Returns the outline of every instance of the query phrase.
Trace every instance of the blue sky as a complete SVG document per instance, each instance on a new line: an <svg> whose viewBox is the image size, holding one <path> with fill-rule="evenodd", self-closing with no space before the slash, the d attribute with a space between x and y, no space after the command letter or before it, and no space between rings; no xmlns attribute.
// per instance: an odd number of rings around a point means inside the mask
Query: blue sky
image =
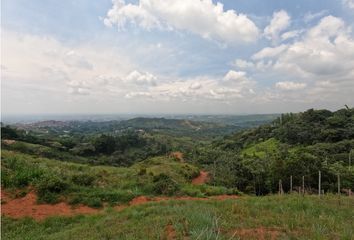
<svg viewBox="0 0 354 240"><path fill-rule="evenodd" d="M200 0L142 0L138 1L82 0L45 1L33 0L2 0L1 5L1 48L2 114L13 113L233 113L258 113L300 111L310 108L325 108L334 109L354 104L354 42L353 38L354 16L354 0L348 0L306 0L295 1L291 0L228 0L222 1Z"/></svg>

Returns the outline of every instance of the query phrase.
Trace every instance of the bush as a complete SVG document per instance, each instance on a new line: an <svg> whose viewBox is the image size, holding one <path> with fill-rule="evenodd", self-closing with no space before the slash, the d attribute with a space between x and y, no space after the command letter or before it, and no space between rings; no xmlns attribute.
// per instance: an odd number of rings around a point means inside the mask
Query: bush
<svg viewBox="0 0 354 240"><path fill-rule="evenodd" d="M25 187L31 184L35 180L39 178L43 175L43 171L39 167L27 164L25 160L14 157L2 161L1 178L2 183L5 188L9 187L13 187L20 188Z"/></svg>
<svg viewBox="0 0 354 240"><path fill-rule="evenodd" d="M179 184L169 176L163 173L156 176L154 176L153 181L154 186L153 189L154 193L158 194L167 195L172 195L176 193L180 188Z"/></svg>
<svg viewBox="0 0 354 240"><path fill-rule="evenodd" d="M37 184L38 201L43 202L49 203L53 203L58 202L59 194L62 193L69 188L69 184L68 183L57 176L53 175L55 176L47 176L40 180Z"/></svg>
<svg viewBox="0 0 354 240"><path fill-rule="evenodd" d="M95 176L85 173L80 173L72 176L72 178L71 178L73 183L82 186L91 186L95 180Z"/></svg>
<svg viewBox="0 0 354 240"><path fill-rule="evenodd" d="M193 197L204 197L204 195L201 191L197 186L189 185L184 186L181 190L181 195L185 195Z"/></svg>
<svg viewBox="0 0 354 240"><path fill-rule="evenodd" d="M91 197L93 198L87 198L85 202L84 201L85 205L86 205L93 208L99 208L103 206L100 198L96 197Z"/></svg>

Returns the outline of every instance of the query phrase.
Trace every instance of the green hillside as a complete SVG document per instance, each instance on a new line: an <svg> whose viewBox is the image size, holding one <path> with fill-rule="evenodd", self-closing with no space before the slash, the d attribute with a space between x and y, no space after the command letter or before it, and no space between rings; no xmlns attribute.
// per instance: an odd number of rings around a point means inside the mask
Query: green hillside
<svg viewBox="0 0 354 240"><path fill-rule="evenodd" d="M293 176L293 186L299 188L302 184L302 179L304 175L307 192L316 192L318 181L318 171L322 172L322 187L325 192L335 192L337 188L337 175L339 174L342 180L341 187L345 189L354 189L354 165L349 166L349 160L354 152L354 109L347 108L332 112L325 110L315 110L311 109L305 112L296 114L283 114L271 123L230 135L209 144L201 144L187 156L192 161L201 165L215 173L214 184L219 185L236 187L242 191L262 195L278 191L278 181L282 180L284 190L289 192L290 176Z"/></svg>
<svg viewBox="0 0 354 240"><path fill-rule="evenodd" d="M80 164L59 161L52 159L34 157L30 155L6 150L2 151L1 170L2 175L1 180L2 186L5 190L16 192L18 188L24 193L34 188L38 195L40 202L54 203L63 200L72 204L82 203L94 207L101 207L103 203L115 204L126 203L135 197L142 195L153 196L167 195L184 196L194 196L203 197L208 195L221 194L228 194L235 193L236 190L228 189L220 187L204 186L195 186L191 185L191 179L199 175L199 168L172 157L155 157L133 165L128 167L91 166Z"/></svg>

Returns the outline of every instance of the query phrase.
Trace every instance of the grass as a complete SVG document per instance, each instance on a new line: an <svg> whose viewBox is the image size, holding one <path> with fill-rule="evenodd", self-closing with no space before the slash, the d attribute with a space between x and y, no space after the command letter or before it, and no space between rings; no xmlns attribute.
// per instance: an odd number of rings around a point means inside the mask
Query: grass
<svg viewBox="0 0 354 240"><path fill-rule="evenodd" d="M168 224L172 224L178 239L186 237L190 239L239 239L237 234L232 238L233 233L238 229L256 229L262 227L266 229L276 229L279 239L351 239L354 234L354 199L346 197L341 199L341 205L338 205L338 199L334 196L325 196L320 199L314 196L285 195L287 196L245 197L236 200L218 201L179 201L153 202L142 205L130 207L120 212L109 209L100 215L86 216L78 216L70 218L56 217L39 222L29 219L14 220L6 217L2 218L2 239L19 239L23 240L38 239L47 239L51 240L60 239L166 239L165 229ZM243 239L258 239L256 235L246 234Z"/></svg>
<svg viewBox="0 0 354 240"><path fill-rule="evenodd" d="M251 146L243 150L242 150L241 154L251 156L255 156L261 158L263 158L267 156L267 154L274 153L279 151L279 141L273 138L271 138L267 140L257 144Z"/></svg>

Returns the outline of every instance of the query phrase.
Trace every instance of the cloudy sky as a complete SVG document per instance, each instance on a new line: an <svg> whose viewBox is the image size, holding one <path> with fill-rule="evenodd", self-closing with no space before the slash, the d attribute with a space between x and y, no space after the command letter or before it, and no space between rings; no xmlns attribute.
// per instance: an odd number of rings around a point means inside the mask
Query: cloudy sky
<svg viewBox="0 0 354 240"><path fill-rule="evenodd" d="M354 106L354 0L183 0L44 0L1 0L1 105L3 114L22 113L218 113L238 114L243 113L266 113L300 111L310 108L338 109L345 105Z"/></svg>

